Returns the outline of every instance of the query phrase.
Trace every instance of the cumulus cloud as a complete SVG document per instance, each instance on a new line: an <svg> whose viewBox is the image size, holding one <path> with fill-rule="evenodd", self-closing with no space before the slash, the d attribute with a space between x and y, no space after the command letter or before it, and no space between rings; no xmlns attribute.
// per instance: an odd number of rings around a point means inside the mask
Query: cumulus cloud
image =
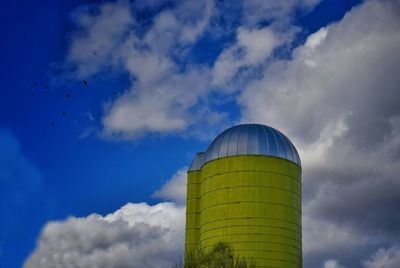
<svg viewBox="0 0 400 268"><path fill-rule="evenodd" d="M150 207L145 203L133 204L129 203L116 211L105 216L94 214L84 217L71 217L64 221L49 222L44 228L38 240L36 248L24 264L24 268L69 267L100 267L108 268L127 267L137 268L147 267L152 268L169 267L181 256L183 249L185 218L185 208L171 203L161 203Z"/></svg>
<svg viewBox="0 0 400 268"><path fill-rule="evenodd" d="M268 22L272 20L280 23L285 22L289 22L293 11L298 10L310 11L321 0L285 0L281 1L267 0L247 0L243 2L244 8L244 14L243 19L245 24L250 25L257 25L262 22Z"/></svg>
<svg viewBox="0 0 400 268"><path fill-rule="evenodd" d="M212 65L192 62L188 56L192 48L203 35L213 30L222 10L216 10L216 4L211 0L183 1L163 8L152 18L150 26L142 27L134 11L149 8L157 8L161 5L159 1L152 1L147 5L140 1L130 4L126 1L103 4L97 7L79 9L73 19L77 29L71 35L71 44L66 63L77 77L84 77L111 70L118 70L128 74L132 82L121 96L114 101L106 104L102 121L104 137L135 139L146 133L167 134L190 132L199 136L210 132L204 129L214 129L227 123L227 115L211 104L216 92L223 95L231 93L236 80L247 81L253 77L258 67L270 57L275 48L290 42L295 32L291 26L280 32L274 23L266 27L246 22L246 15L254 9L268 11L264 17L278 23L288 14L297 9L305 7L310 10L317 1L268 1L267 5L262 1L243 1L242 6L244 17L242 26L236 29L236 41L221 52ZM195 128L200 124L206 127ZM97 55L93 56L95 50Z"/></svg>
<svg viewBox="0 0 400 268"><path fill-rule="evenodd" d="M291 59L274 61L265 68L262 79L250 83L242 93L239 100L243 108L243 121L258 121L275 126L289 135L299 149L303 165L304 212L305 252L305 266L318 267L325 259L334 258L347 266L360 267L360 261L374 248L388 244L397 244L400 233L400 219L396 213L400 208L400 184L398 178L400 163L400 144L399 127L400 112L399 77L396 70L400 67L400 57L398 51L400 44L400 5L398 1L367 1L346 14L342 21L324 27L309 37L305 43L294 50ZM313 239L323 238L319 247ZM326 249L330 249L331 256L326 255ZM335 246L328 241L329 236Z"/></svg>
<svg viewBox="0 0 400 268"><path fill-rule="evenodd" d="M154 82L153 77L149 79L152 81L148 84L137 83L129 92L122 96L108 107L103 118L104 132L107 136L117 135L128 138L137 137L146 133L170 133L179 132L185 130L194 123L198 121L202 115L197 108L189 112L200 101L200 97L206 95L208 90L207 81L209 80L207 72L202 70L193 70L182 73L174 73L170 69L164 79ZM158 68L147 68L148 64L154 64L146 59L142 67L150 71L143 76L148 76ZM220 114L218 112L208 111L207 116L215 114ZM139 79L146 79L142 77Z"/></svg>
<svg viewBox="0 0 400 268"><path fill-rule="evenodd" d="M137 30L134 16L132 10L136 6L125 1L102 4L93 13L82 9L75 18L78 30L72 34L70 51L67 60L68 65L75 66L78 76L89 76L109 69L127 72L133 82L125 91L126 93L113 102L106 105L102 122L104 127L103 131L104 137L125 138L129 139L139 137L145 133L179 133L200 121L206 124L214 124L221 123L224 119L224 115L220 112L202 108L200 104L210 92L210 71L200 65L192 66L182 69L177 62L206 30L213 14L214 4L211 0L202 1L185 1L174 7L164 9L154 17L148 30L144 34ZM213 120L204 120L204 118L219 118L218 123ZM93 51L97 51L97 55L93 57Z"/></svg>
<svg viewBox="0 0 400 268"><path fill-rule="evenodd" d="M379 3L370 1L361 7L349 12L341 22L322 29L309 37L305 45L298 47L293 53L293 59L288 61L277 61L265 70L264 79L256 81L247 87L240 100L243 105L244 118L249 120L256 119L269 122L308 142L316 140L322 131L327 128L333 128L339 124L342 119L357 121L356 116L367 116L377 112L389 118L395 114L396 106L392 96L396 94L394 67L399 62L395 52L398 41L398 22L396 13L397 7L390 7L390 2ZM377 20L369 20L370 16L374 16ZM391 78L390 82L381 78ZM387 104L384 110L382 104ZM378 93L380 98L375 98Z"/></svg>
<svg viewBox="0 0 400 268"><path fill-rule="evenodd" d="M155 191L152 196L157 198L161 198L168 201L172 201L178 204L186 204L187 171L187 167L183 167L176 172L170 179L166 181L164 185L160 189Z"/></svg>
<svg viewBox="0 0 400 268"><path fill-rule="evenodd" d="M323 268L345 268L339 264L337 260L328 260L324 262Z"/></svg>
<svg viewBox="0 0 400 268"><path fill-rule="evenodd" d="M250 67L254 67L258 64L263 63L271 54L274 48L281 44L282 42L270 28L264 27L265 28L251 30L244 28L239 28L237 31L237 42L223 51L219 56L214 65L212 78L214 85L225 87L232 82L232 79L240 68Z"/></svg>
<svg viewBox="0 0 400 268"><path fill-rule="evenodd" d="M212 71L212 86L216 86L221 91L241 90L248 82L253 80L258 76L258 72L271 58L275 49L280 48L291 43L299 28L289 23L292 12L300 10L311 10L320 0L315 0L305 1L301 0L297 1L267 1L252 0L248 1L243 1L242 12L243 14L242 23L236 30L236 39L234 43L224 49L215 60Z"/></svg>
<svg viewBox="0 0 400 268"><path fill-rule="evenodd" d="M134 19L132 15L127 1L120 1L115 3L106 3L98 7L85 7L75 12L72 17L76 30L70 34L71 43L69 49L66 60L69 68L73 69L73 73L77 78L87 77L100 71L107 66L112 58L112 54L124 39L126 34L133 25Z"/></svg>
<svg viewBox="0 0 400 268"><path fill-rule="evenodd" d="M307 215L309 213L304 213L306 214L303 218L303 253L306 255L311 255L322 252L328 255L339 250L345 251L364 242L363 237L356 233L354 233L352 229L345 226L338 226L332 222L314 218ZM326 257L332 257L331 255Z"/></svg>
<svg viewBox="0 0 400 268"><path fill-rule="evenodd" d="M400 249L396 247L393 247L386 250L384 249L379 249L371 258L371 259L364 262L364 267L367 268L392 268L399 267L400 265Z"/></svg>

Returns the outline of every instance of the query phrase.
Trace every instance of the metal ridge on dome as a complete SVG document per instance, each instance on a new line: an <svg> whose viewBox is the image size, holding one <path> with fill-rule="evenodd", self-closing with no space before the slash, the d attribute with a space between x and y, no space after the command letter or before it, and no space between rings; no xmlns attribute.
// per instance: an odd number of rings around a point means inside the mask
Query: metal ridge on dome
<svg viewBox="0 0 400 268"><path fill-rule="evenodd" d="M265 125L257 124L240 124L227 129L217 136L208 147L205 153L197 154L188 171L200 170L204 164L215 159L231 156L246 155L263 155L276 157L288 160L296 164L301 168L301 163L299 155L295 147L289 139L282 133L276 129Z"/></svg>

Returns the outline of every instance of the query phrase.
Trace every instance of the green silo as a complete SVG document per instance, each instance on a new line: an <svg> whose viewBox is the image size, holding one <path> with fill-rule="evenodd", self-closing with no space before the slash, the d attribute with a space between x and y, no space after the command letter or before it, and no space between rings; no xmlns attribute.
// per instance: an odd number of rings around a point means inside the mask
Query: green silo
<svg viewBox="0 0 400 268"><path fill-rule="evenodd" d="M192 250L200 246L209 248L219 241L228 242L241 257L248 257L256 259L257 267L302 267L301 191L301 165L299 156L295 148L288 138L276 129L264 125L254 124L244 124L235 126L226 130L214 139L205 152L197 154L188 170L186 232L185 251Z"/></svg>

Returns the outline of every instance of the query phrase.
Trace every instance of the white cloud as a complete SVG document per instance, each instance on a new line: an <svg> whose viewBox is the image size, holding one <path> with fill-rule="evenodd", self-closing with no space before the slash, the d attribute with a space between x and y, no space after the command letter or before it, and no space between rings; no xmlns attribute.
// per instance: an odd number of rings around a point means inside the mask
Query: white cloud
<svg viewBox="0 0 400 268"><path fill-rule="evenodd" d="M224 118L219 112L213 111L208 111L205 115L202 110L197 109L198 102L207 94L208 90L207 86L208 76L207 71L199 69L188 71L184 73L172 73L164 79L159 81L152 80L150 84L136 84L129 92L122 96L108 107L103 118L104 131L108 136L115 135L130 138L139 136L145 133L171 133L182 132L191 126L195 127L195 124L205 118L213 117L213 115L221 115L220 120L216 122L208 122L215 125L221 122Z"/></svg>
<svg viewBox="0 0 400 268"><path fill-rule="evenodd" d="M397 50L400 45L400 4L395 1L368 1L348 12L341 21L324 27L309 37L305 43L294 50L291 59L275 61L265 67L262 79L251 82L242 93L238 101L242 106L242 121L259 122L274 126L288 134L299 150L303 165L303 188L305 264L315 265L317 259L323 260L334 258L347 265L343 260L349 261L357 251L359 255L367 246L378 247L387 243L394 243L399 231L398 226L400 220L397 214L400 192L398 177L400 162L399 154L400 142L399 128L400 112L398 87L400 80L397 71L400 67L400 55ZM332 254L326 258L326 250ZM324 242L318 244L319 239Z"/></svg>
<svg viewBox="0 0 400 268"><path fill-rule="evenodd" d="M196 42L199 37L206 31L214 12L214 4L212 0L203 0L201 1L184 1L177 5L175 9L167 9L157 14L153 20L153 24L150 30L145 35L143 39L145 43L149 46L154 53L167 55L171 50L183 48Z"/></svg>
<svg viewBox="0 0 400 268"><path fill-rule="evenodd" d="M182 30L180 37L181 42L193 42L197 40L199 36L205 32L209 24L214 12L214 2L211 0L204 1L188 1L179 6L178 12L182 15L185 15L187 20L191 23L187 26L185 25ZM195 17L198 16L198 18Z"/></svg>
<svg viewBox="0 0 400 268"><path fill-rule="evenodd" d="M169 3L169 1L163 0L139 0L135 1L135 7L139 9L139 10L146 9L150 9L159 7L166 3Z"/></svg>
<svg viewBox="0 0 400 268"><path fill-rule="evenodd" d="M109 3L100 5L97 12L88 13L84 12L79 13L77 25L81 30L75 32L72 36L71 46L67 63L76 67L78 77L87 75L91 75L108 68L118 69L127 72L132 79L132 83L123 95L118 98L112 103L107 103L102 120L103 126L103 136L124 139L136 138L146 133L176 133L182 132L200 121L211 122L203 119L209 117L222 119L214 124L220 124L225 117L217 111L209 110L205 115L200 103L210 91L209 83L210 71L200 65L192 65L182 70L175 60L185 55L185 51L207 30L209 22L213 14L214 4L211 0L203 1L186 1L172 8L166 8L154 17L150 28L143 34L139 34L135 28L135 19L131 10L135 5L131 6L126 2ZM97 55L93 56L93 51L97 51Z"/></svg>
<svg viewBox="0 0 400 268"><path fill-rule="evenodd" d="M252 67L265 61L271 54L274 48L283 43L281 39L280 41L278 37L270 28L266 27L265 28L252 30L244 28L239 28L237 31L237 39L236 43L222 52L219 56L214 65L213 72L213 84L217 86L225 86L228 84L233 82L232 80L240 68L245 67Z"/></svg>
<svg viewBox="0 0 400 268"><path fill-rule="evenodd" d="M184 238L185 214L185 208L177 206L172 203L162 203L152 206L143 203L137 204L128 203L118 210L104 217L96 214L78 218L71 217L64 221L50 222L44 227L38 241L37 246L25 263L23 268L32 268L79 267L86 268L90 267L105 268L130 267L135 268L149 267L150 268L169 267L182 255Z"/></svg>
<svg viewBox="0 0 400 268"><path fill-rule="evenodd" d="M305 255L317 253L322 251L328 253L336 252L338 250L344 250L347 248L351 248L355 246L360 246L365 242L362 237L351 229L344 226L338 226L333 223L319 219L313 218L307 215L307 211L305 211L305 215L302 220L303 232L303 252Z"/></svg>
<svg viewBox="0 0 400 268"><path fill-rule="evenodd" d="M345 268L339 264L337 260L328 260L324 262L323 268Z"/></svg>
<svg viewBox="0 0 400 268"><path fill-rule="evenodd" d="M130 12L130 8L126 1L121 1L114 3L105 3L98 8L98 15L94 16L90 14L90 9L83 9L76 12L77 13L73 18L77 30L70 35L71 43L66 61L68 65L72 65L75 70L74 75L80 78L92 75L100 71L110 63L112 52L116 49L123 40L128 31L133 26L134 20Z"/></svg>
<svg viewBox="0 0 400 268"><path fill-rule="evenodd" d="M382 131L392 127L388 125L398 116L396 93L399 80L395 70L399 62L397 48L400 42L399 18L388 2L370 1L348 13L342 21L321 29L309 37L304 46L298 47L293 53L293 59L285 61L276 61L265 70L264 78L250 84L244 91L239 100L243 108L243 121L255 121L267 123L281 129L294 139L301 151L304 163L307 167L317 148L325 148L321 154L328 153L338 140L361 127L372 129L375 123L386 124L381 126ZM377 139L382 133L378 129L373 132L364 130L356 133L359 139ZM365 121L365 126L357 126L356 122ZM376 140L371 140L371 147Z"/></svg>
<svg viewBox="0 0 400 268"><path fill-rule="evenodd" d="M243 19L245 24L253 26L263 22L274 20L278 20L279 24L283 22L288 23L294 10L301 9L305 11L309 11L318 4L321 0L283 0L279 1L271 0L244 0L243 3Z"/></svg>
<svg viewBox="0 0 400 268"><path fill-rule="evenodd" d="M184 167L180 169L168 180L166 182L161 188L153 193L153 197L161 198L168 201L173 201L179 204L185 204L186 202L186 198L187 176L187 167Z"/></svg>
<svg viewBox="0 0 400 268"><path fill-rule="evenodd" d="M254 74L254 69L267 60L275 48L291 40L294 32L293 27L286 27L284 32L279 32L275 26L260 28L256 25L245 24L237 29L236 43L224 50L217 59L213 67L188 62L187 56L191 48L210 28L210 24L218 14L214 1L210 0L186 1L164 8L152 18L150 27L146 27L144 33L138 30L140 22L135 19L133 9L152 8L160 5L160 1L153 1L148 5L138 2L136 6L125 1L102 4L96 10L81 9L75 17L76 30L71 36L71 44L67 60L68 66L72 66L78 78L91 75L108 70L118 70L128 73L132 81L125 94L106 106L102 120L104 137L128 139L136 138L146 133L166 134L177 133L181 134L188 130L198 136L204 136L205 129L223 125L227 115L216 110L209 105L209 99L216 86L226 93L230 92L235 75L243 69L250 71L242 78L247 82L246 75L251 78ZM267 4L255 1L244 1L244 13L252 9L268 10L269 19L280 20L297 8L312 8L317 1L282 1L278 4L270 0ZM183 69L181 62L189 63ZM200 129L195 127L201 124L205 126ZM92 55L95 50L97 55Z"/></svg>
<svg viewBox="0 0 400 268"><path fill-rule="evenodd" d="M386 250L384 249L379 249L371 258L371 259L366 261L363 263L365 268L395 268L400 267L400 249L396 247L392 247Z"/></svg>
<svg viewBox="0 0 400 268"><path fill-rule="evenodd" d="M321 28L316 32L308 36L308 37L304 45L306 47L311 49L315 49L317 47L325 40L328 33L327 29L323 27L324 28Z"/></svg>
<svg viewBox="0 0 400 268"><path fill-rule="evenodd" d="M305 45L297 48L293 53L293 59L286 61L277 61L265 70L264 78L249 85L240 99L243 109L245 121L259 121L271 124L298 138L307 139L307 144L316 140L321 132L331 124L349 116L353 113L368 115L381 107L382 101L395 93L395 83L385 83L385 87L380 86L383 77L395 80L397 76L392 69L398 63L396 47L399 41L398 21L395 12L390 10L389 4L382 4L372 1L348 13L341 22L329 26L310 36ZM388 100L391 108L395 104ZM306 64L313 61L312 66ZM378 98L378 94L383 97Z"/></svg>

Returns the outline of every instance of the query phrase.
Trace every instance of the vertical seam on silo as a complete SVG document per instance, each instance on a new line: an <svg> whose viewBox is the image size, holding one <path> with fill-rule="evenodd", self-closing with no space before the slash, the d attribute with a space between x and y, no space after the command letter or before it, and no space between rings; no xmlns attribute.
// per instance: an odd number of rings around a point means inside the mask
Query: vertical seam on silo
<svg viewBox="0 0 400 268"><path fill-rule="evenodd" d="M249 153L249 145L250 133L252 125L250 124L249 123L247 130L247 145L245 147L245 155L248 155Z"/></svg>
<svg viewBox="0 0 400 268"><path fill-rule="evenodd" d="M266 132L266 128L264 127L262 127L263 130L266 138L267 148L267 154L271 155L270 150L269 141L268 136Z"/></svg>
<svg viewBox="0 0 400 268"><path fill-rule="evenodd" d="M287 148L287 144L285 144L285 141L283 137L279 131L277 131L277 133L282 141L284 147L286 147L286 150L284 150L286 155L286 158L289 158L288 153L288 152L290 149L291 148Z"/></svg>
<svg viewBox="0 0 400 268"><path fill-rule="evenodd" d="M238 155L238 151L240 139L241 130L244 128L239 127L238 130L239 128L237 141L236 144L236 154L234 155Z"/></svg>
<svg viewBox="0 0 400 268"><path fill-rule="evenodd" d="M293 159L294 162L300 166L299 156L298 155L297 151L295 147L289 139L288 138L288 143L289 143L292 149Z"/></svg>
<svg viewBox="0 0 400 268"><path fill-rule="evenodd" d="M293 161L298 164L299 164L298 161L297 155L295 154L297 154L293 144L291 143L289 139L288 138L288 142L291 148L292 153L293 157Z"/></svg>
<svg viewBox="0 0 400 268"><path fill-rule="evenodd" d="M259 149L260 145L259 147L259 133L258 135L259 129L259 125L254 125L255 127L255 131L257 143L256 150L256 154L260 154L261 153Z"/></svg>
<svg viewBox="0 0 400 268"><path fill-rule="evenodd" d="M233 133L233 132L232 130L229 136L229 138L227 144L226 152L226 156L229 156L229 150L230 140Z"/></svg>
<svg viewBox="0 0 400 268"><path fill-rule="evenodd" d="M213 158L214 159L219 159L219 153L221 145L223 138L224 137L217 137L215 141L215 147L214 151L216 151L216 158ZM213 152L212 157L213 157L214 153Z"/></svg>
<svg viewBox="0 0 400 268"><path fill-rule="evenodd" d="M277 155L278 157L280 153L279 152L279 147L276 137L274 133L274 129L273 129L270 127L268 127L274 138L277 148Z"/></svg>
<svg viewBox="0 0 400 268"><path fill-rule="evenodd" d="M205 152L204 160L204 164L205 163L209 161L208 157L210 153L210 150L208 149L211 149L213 144L212 141L211 143Z"/></svg>
<svg viewBox="0 0 400 268"><path fill-rule="evenodd" d="M219 159L221 156L220 155L223 143L226 136L226 135L225 133L223 137L222 137L220 145L218 151L217 158Z"/></svg>
<svg viewBox="0 0 400 268"><path fill-rule="evenodd" d="M296 163L297 164L298 164L297 157L296 158L296 154L295 150L296 151L293 145L290 141L289 138L287 141L291 149L292 154L293 158L293 159L292 161Z"/></svg>

